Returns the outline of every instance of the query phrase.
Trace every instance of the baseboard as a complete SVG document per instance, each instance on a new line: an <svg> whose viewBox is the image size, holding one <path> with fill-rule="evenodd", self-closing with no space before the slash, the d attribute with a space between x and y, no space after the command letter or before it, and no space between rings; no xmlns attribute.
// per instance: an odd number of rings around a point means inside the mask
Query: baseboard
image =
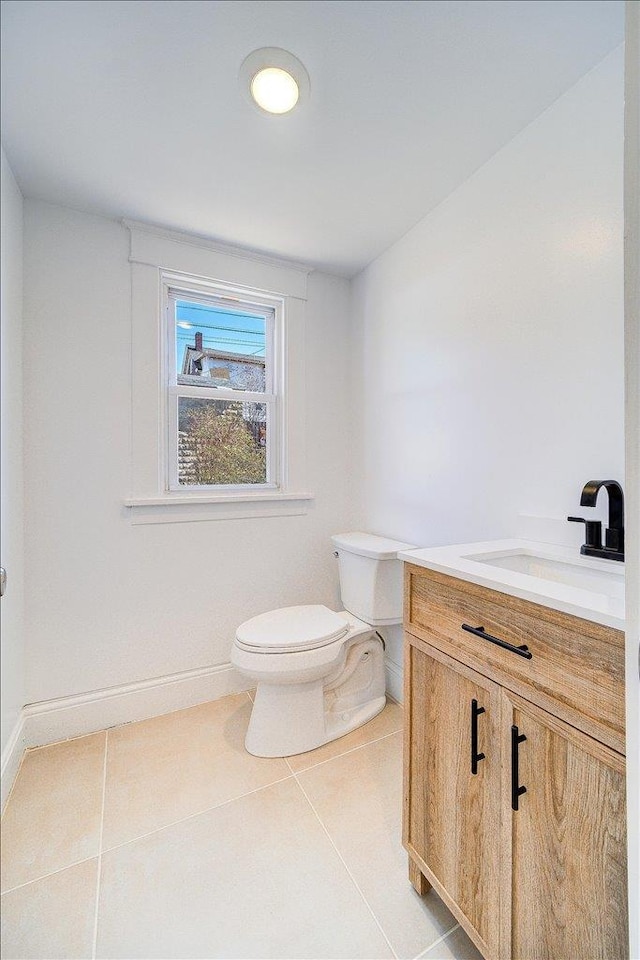
<svg viewBox="0 0 640 960"><path fill-rule="evenodd" d="M89 734L109 727L165 714L247 689L248 684L229 663L192 670L116 687L103 689L75 696L29 704L24 708L25 722L25 746L32 747Z"/></svg>
<svg viewBox="0 0 640 960"><path fill-rule="evenodd" d="M385 658L385 667L386 685L387 693L397 702L403 704L403 671L401 667L389 659Z"/></svg>
<svg viewBox="0 0 640 960"><path fill-rule="evenodd" d="M1 809L3 810L19 768L25 747L24 736L24 710L21 710L7 743L2 753L0 764L1 796Z"/></svg>

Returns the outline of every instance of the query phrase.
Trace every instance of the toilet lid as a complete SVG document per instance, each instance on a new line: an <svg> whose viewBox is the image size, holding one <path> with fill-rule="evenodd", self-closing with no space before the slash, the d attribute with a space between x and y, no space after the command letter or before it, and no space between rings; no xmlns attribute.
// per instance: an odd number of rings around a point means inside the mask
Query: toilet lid
<svg viewBox="0 0 640 960"><path fill-rule="evenodd" d="M257 616L248 620L239 626L236 633L236 640L239 646L245 649L269 653L295 652L313 649L324 646L346 635L349 629L349 622L345 614L339 614L322 605L303 605L277 609Z"/></svg>

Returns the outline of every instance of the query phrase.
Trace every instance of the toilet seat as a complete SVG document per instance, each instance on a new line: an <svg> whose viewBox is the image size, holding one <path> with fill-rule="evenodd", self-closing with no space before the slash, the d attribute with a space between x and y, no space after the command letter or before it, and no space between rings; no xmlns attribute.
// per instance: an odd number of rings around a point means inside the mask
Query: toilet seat
<svg viewBox="0 0 640 960"><path fill-rule="evenodd" d="M270 654L293 653L317 649L328 645L346 636L350 628L350 623L345 615L336 613L323 605L300 605L273 610L249 619L239 626L236 633L236 645L242 649L253 653Z"/></svg>

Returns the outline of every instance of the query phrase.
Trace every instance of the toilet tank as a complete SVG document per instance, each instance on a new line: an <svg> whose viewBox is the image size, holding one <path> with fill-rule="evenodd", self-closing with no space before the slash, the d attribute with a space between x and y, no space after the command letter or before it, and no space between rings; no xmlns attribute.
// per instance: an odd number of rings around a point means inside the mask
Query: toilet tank
<svg viewBox="0 0 640 960"><path fill-rule="evenodd" d="M360 619L374 626L398 623L402 621L403 594L403 562L396 557L400 550L415 549L414 545L362 532L351 532L331 537L338 559L342 603L345 609Z"/></svg>

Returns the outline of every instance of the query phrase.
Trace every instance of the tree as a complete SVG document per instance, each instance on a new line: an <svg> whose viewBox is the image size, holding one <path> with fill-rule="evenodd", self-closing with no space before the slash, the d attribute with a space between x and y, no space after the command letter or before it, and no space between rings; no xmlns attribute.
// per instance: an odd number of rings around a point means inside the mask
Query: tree
<svg viewBox="0 0 640 960"><path fill-rule="evenodd" d="M258 445L242 416L241 404L213 401L193 406L184 417L184 439L181 452L180 480L192 484L233 484L264 483L266 479L266 450Z"/></svg>

